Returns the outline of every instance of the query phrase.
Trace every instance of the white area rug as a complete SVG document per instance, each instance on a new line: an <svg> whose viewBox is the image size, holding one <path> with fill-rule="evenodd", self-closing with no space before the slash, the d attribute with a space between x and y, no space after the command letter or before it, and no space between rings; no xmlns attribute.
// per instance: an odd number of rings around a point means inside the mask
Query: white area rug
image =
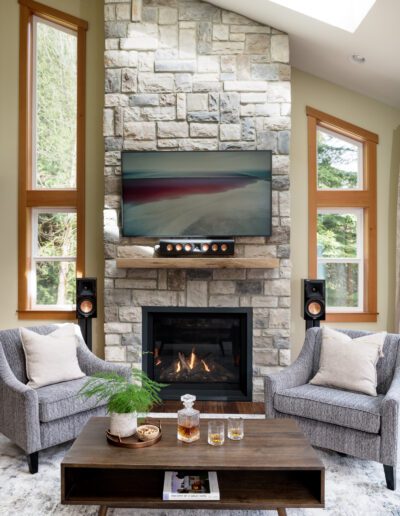
<svg viewBox="0 0 400 516"><path fill-rule="evenodd" d="M60 504L60 463L71 443L57 446L40 453L39 473L35 475L29 474L25 457L20 450L7 439L0 435L0 516L18 516L77 515L93 516L97 515L98 506L64 506ZM327 469L326 480L326 511L317 509L299 510L291 509L287 511L289 516L319 516L323 515L338 516L400 516L400 486L397 492L389 491L385 485L383 468L380 464L340 456L335 453L317 450ZM211 513L217 516L276 516L276 511L220 511L216 512L183 510L175 511L114 509L109 511L110 516L206 516Z"/></svg>

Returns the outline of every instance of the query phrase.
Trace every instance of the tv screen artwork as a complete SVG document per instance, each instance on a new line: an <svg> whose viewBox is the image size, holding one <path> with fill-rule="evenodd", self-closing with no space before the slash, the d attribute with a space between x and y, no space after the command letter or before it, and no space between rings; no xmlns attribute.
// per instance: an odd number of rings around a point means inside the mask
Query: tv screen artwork
<svg viewBox="0 0 400 516"><path fill-rule="evenodd" d="M123 216L123 236L189 237L268 236L271 232L271 151L264 151L176 152L122 152Z"/></svg>

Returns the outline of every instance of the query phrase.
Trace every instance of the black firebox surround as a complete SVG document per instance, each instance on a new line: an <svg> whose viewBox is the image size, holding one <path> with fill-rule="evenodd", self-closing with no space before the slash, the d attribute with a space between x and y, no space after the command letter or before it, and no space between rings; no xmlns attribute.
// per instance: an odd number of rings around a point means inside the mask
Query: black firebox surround
<svg viewBox="0 0 400 516"><path fill-rule="evenodd" d="M175 313L180 315L189 314L204 314L208 315L213 314L242 314L244 320L241 326L242 330L242 343L243 341L241 368L241 383L236 390L227 390L223 383L219 384L213 384L212 389L209 384L204 383L194 384L182 384L178 386L171 385L163 389L161 393L161 397L166 400L175 400L180 399L181 395L187 393L195 394L198 400L231 401L252 401L252 378L253 374L252 361L252 344L253 338L252 333L252 308L223 308L161 307L142 307L142 337L143 353L142 363L143 371L147 373L150 378L154 378L153 337L153 319L155 314Z"/></svg>

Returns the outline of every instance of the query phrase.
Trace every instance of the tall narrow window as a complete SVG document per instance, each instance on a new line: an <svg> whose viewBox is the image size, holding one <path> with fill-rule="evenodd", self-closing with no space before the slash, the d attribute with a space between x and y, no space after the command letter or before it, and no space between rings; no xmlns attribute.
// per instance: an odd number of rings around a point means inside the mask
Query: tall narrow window
<svg viewBox="0 0 400 516"><path fill-rule="evenodd" d="M19 177L19 300L18 313L20 318L46 318L71 319L75 317L75 278L84 275L84 181L85 49L87 22L30 0L19 0L21 8L20 19L20 106Z"/></svg>
<svg viewBox="0 0 400 516"><path fill-rule="evenodd" d="M378 142L378 135L370 132L307 106L309 157L309 277L326 280L327 311L327 320L333 322L376 321L377 315L376 282L376 146Z"/></svg>

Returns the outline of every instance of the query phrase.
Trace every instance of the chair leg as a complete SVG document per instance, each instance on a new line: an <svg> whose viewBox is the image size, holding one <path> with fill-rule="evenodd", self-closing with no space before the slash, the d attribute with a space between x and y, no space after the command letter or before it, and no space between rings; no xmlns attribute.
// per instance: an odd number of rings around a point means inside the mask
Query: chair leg
<svg viewBox="0 0 400 516"><path fill-rule="evenodd" d="M27 457L28 464L29 468L29 473L34 474L38 472L39 460L39 452L33 452L35 453L28 454Z"/></svg>
<svg viewBox="0 0 400 516"><path fill-rule="evenodd" d="M396 489L396 470L394 466L383 465L386 481L388 490L389 489L395 491Z"/></svg>

